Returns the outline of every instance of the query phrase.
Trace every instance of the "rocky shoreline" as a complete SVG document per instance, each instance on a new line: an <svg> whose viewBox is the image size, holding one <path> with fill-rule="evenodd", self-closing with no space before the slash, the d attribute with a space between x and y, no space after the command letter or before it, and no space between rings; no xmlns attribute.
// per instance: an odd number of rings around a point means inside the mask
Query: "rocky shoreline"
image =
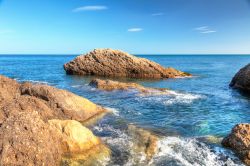
<svg viewBox="0 0 250 166"><path fill-rule="evenodd" d="M1 112L0 117L0 161L1 165L97 165L110 159L112 153L108 146L106 145L86 127L83 125L96 118L101 114L110 112L102 107L93 103L85 98L76 95L70 92L42 84L20 83L12 79L0 75L0 108ZM149 162L157 150L157 145L158 137L146 130L137 128L136 126L130 125L128 129L133 137L140 142L135 142L134 147L137 153L145 153Z"/></svg>

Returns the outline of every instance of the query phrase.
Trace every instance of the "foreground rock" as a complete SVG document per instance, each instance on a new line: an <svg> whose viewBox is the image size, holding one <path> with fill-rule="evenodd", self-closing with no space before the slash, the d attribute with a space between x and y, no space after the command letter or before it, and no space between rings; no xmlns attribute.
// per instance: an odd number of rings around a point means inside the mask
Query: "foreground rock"
<svg viewBox="0 0 250 166"><path fill-rule="evenodd" d="M143 93L150 93L155 91L162 92L166 92L167 89L159 88L147 88L138 84L134 83L125 83L116 81L108 80L94 79L88 84L91 86L99 89L108 91L119 90L124 90L135 89Z"/></svg>
<svg viewBox="0 0 250 166"><path fill-rule="evenodd" d="M241 69L240 70L234 77L231 82L230 85L232 87L240 89L247 92L250 92L250 64L248 64L248 65Z"/></svg>
<svg viewBox="0 0 250 166"><path fill-rule="evenodd" d="M69 119L73 119L79 121L84 121L98 114L102 113L106 111L105 109L93 103L86 99L67 91L58 89L50 86L44 85L35 85L28 83L21 85L21 95L26 95L35 97L44 100L49 107L54 110L58 110L56 111L58 117L53 117L56 118Z"/></svg>
<svg viewBox="0 0 250 166"><path fill-rule="evenodd" d="M222 144L224 146L232 149L239 157L245 164L250 165L250 124L239 124L234 127L229 135L223 139Z"/></svg>
<svg viewBox="0 0 250 166"><path fill-rule="evenodd" d="M85 163L88 165L101 158L108 158L110 153L109 149L102 143L98 137L94 136L92 132L75 120L81 121L85 121L102 113L106 112L106 110L88 100L67 91L55 88L45 85L32 84L28 83L20 84L13 80L0 75L0 165L58 165L62 163L66 165Z"/></svg>
<svg viewBox="0 0 250 166"><path fill-rule="evenodd" d="M149 60L143 58L139 58L121 51L109 49L96 49L91 52L84 55L79 56L72 61L64 65L64 68L67 74L76 75L93 75L113 77L120 77L143 78L153 78L157 79L162 78L173 78L191 76L190 74L183 72L177 70L172 68L165 68L158 64Z"/></svg>
<svg viewBox="0 0 250 166"><path fill-rule="evenodd" d="M80 123L76 121L72 120L50 120L49 123L57 132L57 134L61 136L62 150L63 148L64 156L62 162L65 165L77 165L75 164L84 165L91 165L97 162L101 162L110 156L110 150L102 143L100 139L93 134L89 129L85 127Z"/></svg>
<svg viewBox="0 0 250 166"><path fill-rule="evenodd" d="M4 166L7 165L59 165L61 161L62 152L60 142L60 138L47 123L43 121L40 117L37 112L34 111L29 113L25 112L20 112L10 117L4 122L0 128L0 165Z"/></svg>

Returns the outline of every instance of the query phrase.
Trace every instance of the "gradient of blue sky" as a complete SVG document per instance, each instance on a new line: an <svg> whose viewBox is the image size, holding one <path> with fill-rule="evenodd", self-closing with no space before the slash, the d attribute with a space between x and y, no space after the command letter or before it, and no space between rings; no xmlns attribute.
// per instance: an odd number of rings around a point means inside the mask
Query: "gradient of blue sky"
<svg viewBox="0 0 250 166"><path fill-rule="evenodd" d="M95 48L113 48L139 54L180 54L185 53L189 54L194 53L250 53L250 5L249 0L4 0L0 1L0 53L5 54L21 54L30 53L45 54L49 53L56 54L77 54L88 51Z"/></svg>

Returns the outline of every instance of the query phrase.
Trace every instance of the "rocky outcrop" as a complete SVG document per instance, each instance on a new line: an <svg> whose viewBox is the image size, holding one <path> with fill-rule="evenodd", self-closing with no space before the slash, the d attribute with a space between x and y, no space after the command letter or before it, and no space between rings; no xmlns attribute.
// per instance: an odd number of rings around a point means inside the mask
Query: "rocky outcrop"
<svg viewBox="0 0 250 166"><path fill-rule="evenodd" d="M13 80L0 75L0 165L58 165L62 163L66 165L81 163L92 163L101 157L109 157L110 152L108 148L102 143L98 137L94 136L92 132L75 120L81 121L85 121L107 111L103 108L93 103L86 99L64 90L57 89L47 85L32 84L28 83L20 84Z"/></svg>
<svg viewBox="0 0 250 166"><path fill-rule="evenodd" d="M244 67L235 75L230 84L231 87L243 90L243 91L250 92L250 64L248 64L248 65Z"/></svg>
<svg viewBox="0 0 250 166"><path fill-rule="evenodd" d="M111 91L116 90L124 90L135 89L143 93L150 93L155 91L162 92L166 92L167 89L161 88L148 88L138 84L134 83L127 83L115 81L109 80L94 79L88 84L91 86L97 88L101 90Z"/></svg>
<svg viewBox="0 0 250 166"><path fill-rule="evenodd" d="M132 137L133 141L133 149L135 152L136 153L143 153L145 154L148 161L152 159L152 158L158 151L157 143L159 139L158 136L157 136L149 131L145 130L146 129L139 128L133 125L129 125L128 128L128 132L131 137Z"/></svg>
<svg viewBox="0 0 250 166"><path fill-rule="evenodd" d="M224 146L232 149L239 157L245 164L250 165L250 124L239 124L234 127L229 135L223 139L222 144Z"/></svg>
<svg viewBox="0 0 250 166"><path fill-rule="evenodd" d="M64 68L67 74L74 75L93 75L109 77L120 77L141 78L152 78L156 79L165 78L173 78L191 76L190 74L171 68L165 68L158 64L149 60L142 58L137 57L121 51L109 49L96 49L91 52L87 53L86 55L82 55L77 57L72 61L64 65Z"/></svg>

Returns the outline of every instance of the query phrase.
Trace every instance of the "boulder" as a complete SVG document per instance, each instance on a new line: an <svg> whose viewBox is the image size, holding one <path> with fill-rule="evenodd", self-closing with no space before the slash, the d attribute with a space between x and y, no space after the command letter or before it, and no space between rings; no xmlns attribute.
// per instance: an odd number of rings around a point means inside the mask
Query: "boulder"
<svg viewBox="0 0 250 166"><path fill-rule="evenodd" d="M233 78L230 84L231 87L243 90L243 91L250 92L250 64L247 65L238 71L238 72Z"/></svg>
<svg viewBox="0 0 250 166"><path fill-rule="evenodd" d="M250 165L250 124L239 124L234 127L229 135L223 139L222 144L224 146L228 148L231 148L239 157L246 165Z"/></svg>
<svg viewBox="0 0 250 166"><path fill-rule="evenodd" d="M171 68L165 68L158 64L144 58L140 58L118 50L106 49L96 49L84 55L79 56L70 62L65 64L64 68L67 74L74 75L93 75L109 77L119 77L142 78L149 78L153 79L170 78L184 77L191 76L190 74Z"/></svg>
<svg viewBox="0 0 250 166"><path fill-rule="evenodd" d="M47 85L34 84L28 83L20 84L13 80L0 75L0 161L0 165L56 165L63 164L65 165L80 164L84 163L88 165L92 165L100 159L105 158L109 158L110 151L90 130L83 126L79 122L68 119L73 119L81 121L85 121L100 114L104 114L107 110L93 103L86 99L64 90L57 89Z"/></svg>
<svg viewBox="0 0 250 166"><path fill-rule="evenodd" d="M0 128L0 165L4 166L11 165L36 165L40 166L45 165L59 165L61 161L61 157L62 153L60 144L60 137L58 137L50 126L41 119L37 112L33 111L34 112L18 112L14 115L10 117L4 122Z"/></svg>

